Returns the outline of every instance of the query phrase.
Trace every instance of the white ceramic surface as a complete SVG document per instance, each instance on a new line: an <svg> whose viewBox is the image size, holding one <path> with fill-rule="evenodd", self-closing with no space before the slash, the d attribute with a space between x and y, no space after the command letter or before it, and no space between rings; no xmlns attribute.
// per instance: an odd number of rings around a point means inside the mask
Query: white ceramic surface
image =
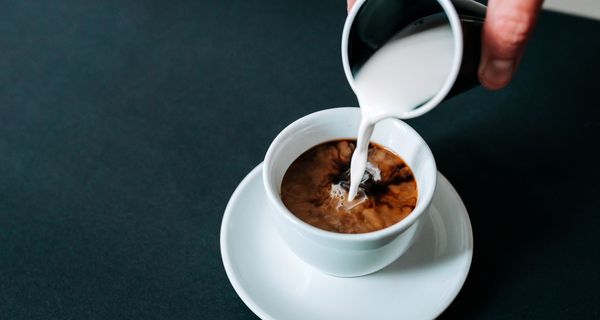
<svg viewBox="0 0 600 320"><path fill-rule="evenodd" d="M307 265L291 252L281 240L269 216L270 206L267 201L261 177L262 165L259 165L243 180L233 194L226 208L221 227L221 253L226 272L235 290L250 309L263 319L303 320L310 319L380 319L434 319L454 300L465 280L471 263L473 248L472 230L467 212L459 196L448 181L440 173L431 209L422 219L422 227L413 245L400 259L384 269L371 275L354 278L341 278L326 275Z"/></svg>
<svg viewBox="0 0 600 320"><path fill-rule="evenodd" d="M359 234L345 234L326 231L312 226L300 220L285 207L280 197L280 186L285 173L293 161L303 153L315 145L332 140L356 137L361 117L360 108L335 108L312 113L290 124L275 138L265 156L263 178L268 199L275 209L270 211L272 219L284 241L301 259L328 274L346 277L359 276L375 272L393 262L409 248L419 227L419 217L428 210L435 188L437 171L432 153L423 139L408 124L396 119L386 119L377 123L371 140L391 150L400 156L412 170L417 183L418 197L415 208L406 218L391 226L374 232Z"/></svg>
<svg viewBox="0 0 600 320"><path fill-rule="evenodd" d="M600 20L600 1L596 0L544 0L543 8L560 12L565 13L572 14L589 18L597 20Z"/></svg>

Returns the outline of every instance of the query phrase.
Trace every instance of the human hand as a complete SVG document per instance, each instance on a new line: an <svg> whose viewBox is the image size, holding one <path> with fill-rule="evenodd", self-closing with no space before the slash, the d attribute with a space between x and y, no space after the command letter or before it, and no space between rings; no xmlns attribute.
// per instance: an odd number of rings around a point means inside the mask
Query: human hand
<svg viewBox="0 0 600 320"><path fill-rule="evenodd" d="M509 83L523 53L527 41L532 31L543 0L489 0L486 16L482 32L482 48L480 64L478 71L479 80L484 87L493 90L500 89Z"/></svg>
<svg viewBox="0 0 600 320"><path fill-rule="evenodd" d="M478 71L479 80L484 87L493 90L500 89L509 83L523 53L525 45L536 21L543 0L489 0L485 21L482 33L482 47L480 65ZM347 10L351 9L356 0L347 0Z"/></svg>
<svg viewBox="0 0 600 320"><path fill-rule="evenodd" d="M347 11L349 12L356 1L357 0L347 0Z"/></svg>

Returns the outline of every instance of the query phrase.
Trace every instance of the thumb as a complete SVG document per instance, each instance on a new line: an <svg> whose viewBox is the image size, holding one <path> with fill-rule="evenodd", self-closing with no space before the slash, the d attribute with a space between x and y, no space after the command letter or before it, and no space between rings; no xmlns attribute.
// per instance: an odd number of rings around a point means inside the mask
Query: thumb
<svg viewBox="0 0 600 320"><path fill-rule="evenodd" d="M349 12L352 8L354 4L357 1L355 0L347 0L347 11Z"/></svg>
<svg viewBox="0 0 600 320"><path fill-rule="evenodd" d="M539 10L543 0L489 0L487 12L482 33L482 54L478 73L480 81L486 88L494 90L502 88L509 83L522 54L526 43L536 21Z"/></svg>

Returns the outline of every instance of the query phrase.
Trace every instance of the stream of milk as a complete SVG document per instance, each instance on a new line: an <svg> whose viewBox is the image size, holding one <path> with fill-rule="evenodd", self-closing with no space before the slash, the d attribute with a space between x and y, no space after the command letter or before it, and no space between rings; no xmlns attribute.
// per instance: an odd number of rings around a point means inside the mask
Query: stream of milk
<svg viewBox="0 0 600 320"><path fill-rule="evenodd" d="M357 96L361 111L361 121L358 134L356 147L351 160L351 179L348 200L352 201L357 193L367 165L368 147L376 122L392 115L398 115L416 108L430 100L441 88L450 73L454 48L452 31L449 24L434 20L430 23L418 23L398 33L382 47L366 62L355 76L354 89Z"/></svg>

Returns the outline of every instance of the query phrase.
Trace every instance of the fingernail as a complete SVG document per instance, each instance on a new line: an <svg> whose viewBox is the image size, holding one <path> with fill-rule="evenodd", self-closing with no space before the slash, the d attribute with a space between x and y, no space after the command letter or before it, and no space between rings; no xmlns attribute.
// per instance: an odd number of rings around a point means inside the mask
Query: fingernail
<svg viewBox="0 0 600 320"><path fill-rule="evenodd" d="M496 59L488 62L484 67L481 76L486 84L492 87L498 88L503 86L507 84L511 79L514 68L514 60L506 60Z"/></svg>

